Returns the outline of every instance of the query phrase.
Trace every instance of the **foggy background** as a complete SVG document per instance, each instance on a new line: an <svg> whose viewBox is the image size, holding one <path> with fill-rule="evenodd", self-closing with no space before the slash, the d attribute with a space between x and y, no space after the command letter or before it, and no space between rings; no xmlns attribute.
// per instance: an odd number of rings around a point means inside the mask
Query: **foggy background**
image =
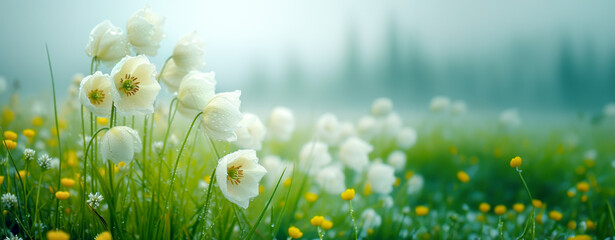
<svg viewBox="0 0 615 240"><path fill-rule="evenodd" d="M615 1L517 1L513 2L475 1L422 2L408 1L197 1L115 1L102 2L80 1L0 1L0 74L12 85L17 81L21 98L38 96L50 101L50 83L45 52L45 42L49 45L59 96L63 97L74 73L88 74L90 61L84 50L91 29L106 18L125 32L125 21L136 11L148 4L155 13L166 16L164 27L166 35L156 56L150 59L159 68L170 54L176 41L185 34L197 29L206 46L206 71L215 71L219 91L242 90L242 109L267 109L279 105L315 111L366 111L373 99L384 96L392 98L396 109L403 111L426 111L431 98L439 95L466 101L469 111L498 111L515 106L525 112L598 112L607 103L615 100ZM9 89L0 96L2 105L8 101ZM101 64L101 70L107 74L111 70Z"/></svg>

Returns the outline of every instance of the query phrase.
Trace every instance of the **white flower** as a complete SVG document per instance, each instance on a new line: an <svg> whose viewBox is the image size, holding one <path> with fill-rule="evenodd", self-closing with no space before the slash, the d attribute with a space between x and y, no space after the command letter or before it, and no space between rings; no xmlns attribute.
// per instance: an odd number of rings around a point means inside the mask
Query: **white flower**
<svg viewBox="0 0 615 240"><path fill-rule="evenodd" d="M40 166L43 171L47 170L51 168L51 164L52 160L48 154L42 154L37 160L38 165Z"/></svg>
<svg viewBox="0 0 615 240"><path fill-rule="evenodd" d="M603 112L604 115L610 117L615 116L615 103L610 103L606 105L605 106Z"/></svg>
<svg viewBox="0 0 615 240"><path fill-rule="evenodd" d="M220 93L212 97L203 110L202 127L207 136L215 140L222 140L230 142L235 141L237 137L234 131L239 127L239 123L242 119L242 115L239 109L241 103L240 99L241 91Z"/></svg>
<svg viewBox="0 0 615 240"><path fill-rule="evenodd" d="M316 136L319 140L324 142L330 145L336 145L339 137L340 131L340 124L336 116L330 113L325 113L327 114L322 115L317 122L316 127Z"/></svg>
<svg viewBox="0 0 615 240"><path fill-rule="evenodd" d="M114 163L118 164L123 161L127 164L133 159L135 153L140 152L142 147L138 132L129 127L123 126L117 126L108 130L103 136L100 141L100 149L103 161L110 160Z"/></svg>
<svg viewBox="0 0 615 240"><path fill-rule="evenodd" d="M289 176L293 170L293 166L290 162L284 161L278 156L270 155L263 158L262 163L263 167L267 170L266 178L265 180L268 186L272 186L276 184L281 175L285 168L286 168L285 176Z"/></svg>
<svg viewBox="0 0 615 240"><path fill-rule="evenodd" d="M98 71L92 75L85 77L80 83L79 93L79 97L81 104L87 108L91 112L98 116L102 117L106 117L110 115L112 105L111 88L111 80L108 74L103 74L99 71Z"/></svg>
<svg viewBox="0 0 615 240"><path fill-rule="evenodd" d="M242 120L239 123L239 127L234 131L237 136L237 140L234 144L243 149L247 148L256 150L260 150L262 146L262 142L264 138L266 133L266 129L264 125L261 121L258 116L250 113L245 113Z"/></svg>
<svg viewBox="0 0 615 240"><path fill-rule="evenodd" d="M267 124L268 126L269 134L275 139L281 141L287 141L290 139L293 132L295 128L295 118L293 113L290 109L283 107L277 107L272 110Z"/></svg>
<svg viewBox="0 0 615 240"><path fill-rule="evenodd" d="M133 48L137 54L144 54L150 56L155 56L160 45L160 41L165 37L162 27L165 19L161 16L153 13L149 7L146 7L135 12L127 21L126 26L126 33Z"/></svg>
<svg viewBox="0 0 615 240"><path fill-rule="evenodd" d="M364 139L369 141L370 140L375 136L377 135L378 131L379 131L378 126L376 119L372 116L367 115L369 116L364 116L360 118L357 124L357 131L360 137Z"/></svg>
<svg viewBox="0 0 615 240"><path fill-rule="evenodd" d="M339 140L339 141L343 141L351 137L357 136L357 132L354 126L351 122L343 122L340 127Z"/></svg>
<svg viewBox="0 0 615 240"><path fill-rule="evenodd" d="M364 236L366 233L368 229L372 229L376 228L380 226L382 222L382 218L378 215L374 209L370 208L364 210L360 217L361 218L363 223L363 227L361 231L361 235Z"/></svg>
<svg viewBox="0 0 615 240"><path fill-rule="evenodd" d="M196 31L194 31L180 38L176 44L173 50L173 59L178 66L187 70L200 70L205 67L204 54L204 45L202 40L198 36Z"/></svg>
<svg viewBox="0 0 615 240"><path fill-rule="evenodd" d="M407 159L406 155L403 151L397 150L390 153L387 159L387 163L393 167L396 171L402 171L404 170Z"/></svg>
<svg viewBox="0 0 615 240"><path fill-rule="evenodd" d="M514 127L512 126L517 126L521 124L521 120L518 113L517 109L510 109L503 111L500 115L500 123L504 125L505 126Z"/></svg>
<svg viewBox="0 0 615 240"><path fill-rule="evenodd" d="M314 142L310 142L305 144L302 148L299 155L299 164L300 168L303 172L307 172L311 174L315 174L318 170L330 163L332 158L328 151L328 145L321 142L316 141Z"/></svg>
<svg viewBox="0 0 615 240"><path fill-rule="evenodd" d="M397 136L397 144L400 148L404 149L408 149L415 145L417 140L417 133L415 129L410 127L405 127L398 131Z"/></svg>
<svg viewBox="0 0 615 240"><path fill-rule="evenodd" d="M340 167L333 165L334 166L329 166L322 169L316 174L315 180L322 189L327 193L335 195L340 194L346 190L345 181L345 176Z"/></svg>
<svg viewBox="0 0 615 240"><path fill-rule="evenodd" d="M28 161L34 160L34 159L36 152L35 150L29 148L25 148L27 149L24 149L23 154L26 161L26 162L30 162Z"/></svg>
<svg viewBox="0 0 615 240"><path fill-rule="evenodd" d="M142 114L149 114L154 112L153 104L161 88L157 81L154 78L155 67L146 56L141 55L135 57L127 56L120 61L112 70L111 75L112 84L111 93L114 103L119 112L127 115Z"/></svg>
<svg viewBox="0 0 615 240"><path fill-rule="evenodd" d="M393 198L389 195L386 195L380 198L380 199L382 202L382 206L385 208L389 208L393 206L394 206L394 202Z"/></svg>
<svg viewBox="0 0 615 240"><path fill-rule="evenodd" d="M454 102L451 107L451 113L458 115L462 115L466 113L467 109L467 106L465 102L461 100L458 100Z"/></svg>
<svg viewBox="0 0 615 240"><path fill-rule="evenodd" d="M191 71L182 80L178 90L178 111L186 117L192 118L206 107L211 98L215 96L215 91L216 81L214 72L204 73L196 71Z"/></svg>
<svg viewBox="0 0 615 240"><path fill-rule="evenodd" d="M9 231L10 235L7 236L3 239L6 240L22 240L24 239L18 236L19 235L14 235L10 232ZM35 225L37 225L36 223Z"/></svg>
<svg viewBox="0 0 615 240"><path fill-rule="evenodd" d="M443 111L444 110L448 109L451 103L450 99L446 97L440 96L439 96L432 98L432 99L430 103L430 111L435 112Z"/></svg>
<svg viewBox="0 0 615 240"><path fill-rule="evenodd" d="M339 149L339 157L342 162L349 168L357 172L361 172L365 166L367 166L369 162L368 154L374 149L370 144L365 142L357 137L350 137L342 143Z"/></svg>
<svg viewBox="0 0 615 240"><path fill-rule="evenodd" d="M4 209L10 209L14 206L17 205L17 199L15 195L11 193L6 193L2 195L1 199Z"/></svg>
<svg viewBox="0 0 615 240"><path fill-rule="evenodd" d="M388 194L392 192L395 181L394 168L388 165L381 163L375 162L369 167L367 175L367 181L371 184L372 190L376 193L383 194Z"/></svg>
<svg viewBox="0 0 615 240"><path fill-rule="evenodd" d="M595 160L598 154L598 153L595 149L591 149L584 152L584 159L587 160Z"/></svg>
<svg viewBox="0 0 615 240"><path fill-rule="evenodd" d="M410 195L417 193L421 191L424 185L424 179L421 175L417 174L415 174L408 180L407 187L407 193Z"/></svg>
<svg viewBox="0 0 615 240"><path fill-rule="evenodd" d="M392 112L382 119L379 119L381 128L379 129L387 136L396 136L398 132L402 126L402 121L400 117L397 113L393 112Z"/></svg>
<svg viewBox="0 0 615 240"><path fill-rule="evenodd" d="M105 20L94 28L90 33L89 40L86 46L85 51L88 56L97 58L107 64L111 64L115 63L124 57L129 53L129 46L127 37L122 33L121 29L113 25L109 20Z"/></svg>
<svg viewBox="0 0 615 240"><path fill-rule="evenodd" d="M387 115L392 112L393 106L393 105L392 101L388 98L379 98L375 100L374 101L371 108L371 114L374 116L378 117L382 117Z"/></svg>
<svg viewBox="0 0 615 240"><path fill-rule="evenodd" d="M167 87L170 92L177 92L180 85L183 79L189 72L189 70L177 66L172 58L166 64L166 65L160 74L160 79Z"/></svg>
<svg viewBox="0 0 615 240"><path fill-rule="evenodd" d="M89 193L88 196L87 204L91 206L94 209L98 208L100 205L100 204L104 199L102 195L100 193L96 192L97 193Z"/></svg>
<svg viewBox="0 0 615 240"><path fill-rule="evenodd" d="M259 195L259 182L263 176L267 173L267 170L262 166L258 164L258 159L254 150L239 150L225 156L219 160L216 170L216 178L218 186L225 197L230 201L245 209L249 206L249 200Z"/></svg>

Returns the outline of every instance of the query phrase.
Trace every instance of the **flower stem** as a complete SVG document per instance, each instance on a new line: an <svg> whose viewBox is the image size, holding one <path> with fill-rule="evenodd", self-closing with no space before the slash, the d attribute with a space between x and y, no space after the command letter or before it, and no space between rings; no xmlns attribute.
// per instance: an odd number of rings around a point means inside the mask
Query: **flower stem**
<svg viewBox="0 0 615 240"><path fill-rule="evenodd" d="M355 236L355 240L358 239L358 231L355 218L353 213L354 211L352 205L352 200L349 200L349 213L351 217L353 224Z"/></svg>
<svg viewBox="0 0 615 240"><path fill-rule="evenodd" d="M36 200L35 208L35 212L34 225L37 224L38 221L39 205L40 188L40 186L42 181L42 177L43 173L39 174L38 186ZM39 226L40 228L40 225Z"/></svg>
<svg viewBox="0 0 615 240"><path fill-rule="evenodd" d="M156 77L156 79L159 83L160 82L160 78L167 65L167 64L172 58L172 56L169 56L165 61L160 71Z"/></svg>
<svg viewBox="0 0 615 240"><path fill-rule="evenodd" d="M57 109L57 103L55 91L55 83L50 57L48 46L46 44L46 50L51 79L52 81L52 88L54 108L54 114L57 140L58 142L58 149L59 153L58 155L61 160L62 157L62 145L60 137L60 133L59 129ZM59 190L61 186L62 166L62 161L59 161L58 170L57 186L57 190ZM59 199L56 202L56 212L55 217L56 215L55 222L57 228L59 225L59 217L60 213L59 206Z"/></svg>

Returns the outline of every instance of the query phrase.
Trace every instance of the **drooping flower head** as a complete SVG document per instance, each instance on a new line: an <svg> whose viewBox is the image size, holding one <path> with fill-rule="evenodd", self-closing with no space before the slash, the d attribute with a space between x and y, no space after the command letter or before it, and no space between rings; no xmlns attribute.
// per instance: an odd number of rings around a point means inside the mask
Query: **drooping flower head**
<svg viewBox="0 0 615 240"><path fill-rule="evenodd" d="M141 141L139 137L138 132L129 127L123 126L117 126L108 130L101 139L100 144L100 149L102 157L104 161L109 160L118 165L120 162L129 163L133 160L134 154L140 152L142 147Z"/></svg>
<svg viewBox="0 0 615 240"><path fill-rule="evenodd" d="M166 64L159 77L162 82L166 85L168 90L172 93L177 92L180 85L183 79L190 71L190 70L178 67L173 59L170 59Z"/></svg>
<svg viewBox="0 0 615 240"><path fill-rule="evenodd" d="M264 125L261 121L258 116L250 113L244 113L243 118L239 123L239 128L236 129L235 132L237 136L237 140L234 144L241 148L248 149L260 150L262 146L262 142L264 138L267 131Z"/></svg>
<svg viewBox="0 0 615 240"><path fill-rule="evenodd" d="M108 74L103 74L99 71L98 71L92 75L86 77L81 81L79 91L79 97L81 104L87 108L91 112L98 116L102 117L106 117L110 115L112 103L111 90L111 80Z"/></svg>
<svg viewBox="0 0 615 240"><path fill-rule="evenodd" d="M293 132L295 128L295 118L293 113L290 109L283 107L277 107L272 110L267 125L268 129L268 133L275 139L279 141L287 141L290 139Z"/></svg>
<svg viewBox="0 0 615 240"><path fill-rule="evenodd" d="M164 23L165 18L151 11L150 7L146 7L139 10L132 15L128 20L126 24L127 34L130 43L137 54L144 54L150 56L155 56L160 45L160 41L165 37L162 27Z"/></svg>
<svg viewBox="0 0 615 240"><path fill-rule="evenodd" d="M157 81L154 78L155 67L146 56L142 55L134 57L128 55L120 61L111 71L111 83L112 81L111 93L114 103L120 113L127 115L142 114L149 114L154 112L153 103L157 96L161 88Z"/></svg>
<svg viewBox="0 0 615 240"><path fill-rule="evenodd" d="M368 154L373 150L373 147L368 143L364 141L357 137L350 137L341 144L339 151L339 157L342 162L349 168L357 172L362 172L363 168L367 166L369 162Z"/></svg>
<svg viewBox="0 0 615 240"><path fill-rule="evenodd" d="M99 24L90 32L89 39L85 49L86 54L91 57L95 57L107 64L113 64L115 63L124 57L129 53L129 46L127 37L122 33L121 29L113 25L108 19Z"/></svg>
<svg viewBox="0 0 615 240"><path fill-rule="evenodd" d="M233 92L226 92L217 94L211 98L203 110L202 124L202 128L207 135L209 137L215 140L222 140L230 142L235 141L237 138L235 131L239 126L239 122L241 121L242 115L239 109L241 103L240 99L241 91L235 91Z"/></svg>
<svg viewBox="0 0 615 240"><path fill-rule="evenodd" d="M258 163L258 159L254 150L239 150L225 156L219 160L216 170L216 179L219 187L224 196L230 201L245 209L249 206L249 200L259 195L259 182L263 176L267 173L266 169Z"/></svg>
<svg viewBox="0 0 615 240"><path fill-rule="evenodd" d="M205 67L204 54L204 45L203 41L199 38L197 33L198 32L194 31L185 35L179 39L175 46L173 50L173 59L176 65L187 70L200 70Z"/></svg>
<svg viewBox="0 0 615 240"><path fill-rule="evenodd" d="M204 73L197 71L191 71L182 80L178 90L178 111L185 116L191 118L206 107L211 98L215 97L215 91L216 81L214 72Z"/></svg>

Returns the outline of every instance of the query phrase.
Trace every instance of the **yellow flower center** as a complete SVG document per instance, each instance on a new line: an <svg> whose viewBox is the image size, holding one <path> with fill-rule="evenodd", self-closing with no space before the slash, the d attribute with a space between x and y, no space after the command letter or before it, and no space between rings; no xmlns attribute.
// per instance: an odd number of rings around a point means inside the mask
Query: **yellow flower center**
<svg viewBox="0 0 615 240"><path fill-rule="evenodd" d="M126 73L125 77L121 78L120 81L121 86L120 89L124 91L124 92L127 96L131 96L138 92L140 82L137 81L137 77Z"/></svg>
<svg viewBox="0 0 615 240"><path fill-rule="evenodd" d="M241 165L237 165L239 166L232 166L228 168L227 169L227 179L231 184L238 185L240 182L241 184L241 178L243 178L243 170L241 169Z"/></svg>
<svg viewBox="0 0 615 240"><path fill-rule="evenodd" d="M105 97L105 95L102 90L96 89L95 89L91 91L90 92L88 95L89 101L90 99L91 104L96 105L101 104L103 101Z"/></svg>

